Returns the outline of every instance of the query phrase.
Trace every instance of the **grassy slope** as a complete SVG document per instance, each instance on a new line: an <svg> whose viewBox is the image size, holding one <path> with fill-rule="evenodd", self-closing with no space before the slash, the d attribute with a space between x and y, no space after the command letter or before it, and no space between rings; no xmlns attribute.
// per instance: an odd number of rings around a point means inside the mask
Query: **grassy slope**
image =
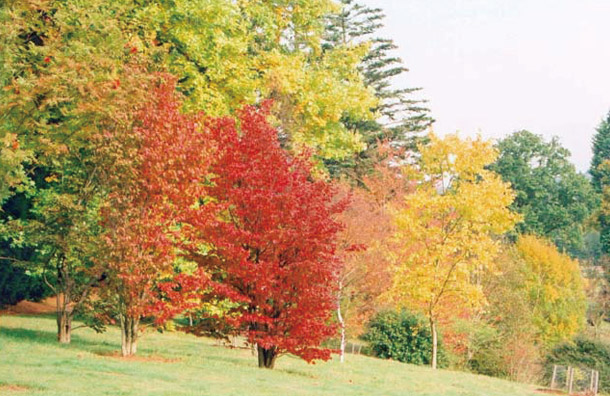
<svg viewBox="0 0 610 396"><path fill-rule="evenodd" d="M497 396L535 395L533 387L485 377L449 371L434 372L427 368L359 356L348 355L344 366L335 361L310 365L290 356L279 358L275 371L257 369L255 359L248 350L234 350L216 346L212 341L178 333L148 334L141 340L139 355L179 360L173 362L132 360L103 356L117 350L120 341L118 329L110 329L106 334L98 335L87 329L79 329L74 333L72 346L59 346L55 340L55 323L52 317L34 317L0 316L0 395L41 395L212 395L216 396L239 395L400 395L421 396L425 395L448 396L466 395ZM29 390L17 390L16 385L29 388Z"/></svg>

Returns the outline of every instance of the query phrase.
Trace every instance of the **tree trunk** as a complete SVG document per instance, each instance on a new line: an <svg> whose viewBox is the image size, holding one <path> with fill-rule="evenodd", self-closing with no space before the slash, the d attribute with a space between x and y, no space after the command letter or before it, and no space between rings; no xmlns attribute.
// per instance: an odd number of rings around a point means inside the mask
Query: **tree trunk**
<svg viewBox="0 0 610 396"><path fill-rule="evenodd" d="M257 346L258 352L258 362L259 368L263 368L274 369L275 360L277 359L277 352L275 346L268 349L263 348L263 347L259 345Z"/></svg>
<svg viewBox="0 0 610 396"><path fill-rule="evenodd" d="M57 319L58 333L57 331L58 342L62 344L69 344L71 341L72 319L72 314L63 304L60 306L58 306L57 315ZM57 296L58 300L61 297Z"/></svg>
<svg viewBox="0 0 610 396"><path fill-rule="evenodd" d="M430 322L430 328L432 336L432 350L431 365L432 369L436 369L437 367L437 361L438 341L436 325L435 321L431 317Z"/></svg>
<svg viewBox="0 0 610 396"><path fill-rule="evenodd" d="M120 322L121 326L121 348L122 356L127 357L135 355L137 351L138 329L139 323L139 319L129 316L121 316Z"/></svg>
<svg viewBox="0 0 610 396"><path fill-rule="evenodd" d="M70 272L66 265L65 258L60 256L57 266L57 284L55 288L51 288L56 292L56 304L57 338L59 343L64 344L69 344L71 341L71 337L73 313L72 299L73 289L73 281Z"/></svg>
<svg viewBox="0 0 610 396"><path fill-rule="evenodd" d="M341 333L340 348L340 362L344 364L345 358L345 349L346 345L345 328L345 322L342 316L340 304L339 303L337 310L337 314L338 320L340 324Z"/></svg>

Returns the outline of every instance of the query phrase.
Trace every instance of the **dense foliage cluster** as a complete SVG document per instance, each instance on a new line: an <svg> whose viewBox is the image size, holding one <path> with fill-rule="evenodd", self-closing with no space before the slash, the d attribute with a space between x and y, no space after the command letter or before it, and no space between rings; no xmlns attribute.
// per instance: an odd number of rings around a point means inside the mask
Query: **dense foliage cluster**
<svg viewBox="0 0 610 396"><path fill-rule="evenodd" d="M431 357L432 335L424 317L413 314L405 310L399 311L382 311L372 318L363 337L369 344L372 351L378 357L414 364L427 365L431 364ZM442 347L439 362L440 367L446 366Z"/></svg>
<svg viewBox="0 0 610 396"><path fill-rule="evenodd" d="M560 250L569 252L573 256L588 257L584 239L586 232L585 222L589 219L597 205L597 197L586 177L576 171L574 166L569 160L569 151L561 146L557 138L545 143L542 137L527 131L519 131L500 141L497 145L500 154L497 160L490 168L501 175L503 180L510 183L517 194L511 208L523 215L523 222L516 227L519 232L535 234L552 240Z"/></svg>

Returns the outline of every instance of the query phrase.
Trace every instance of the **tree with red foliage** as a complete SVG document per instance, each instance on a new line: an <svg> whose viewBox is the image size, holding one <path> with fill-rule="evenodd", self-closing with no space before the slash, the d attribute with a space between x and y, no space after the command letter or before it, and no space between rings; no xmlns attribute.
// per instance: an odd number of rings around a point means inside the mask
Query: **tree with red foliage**
<svg viewBox="0 0 610 396"><path fill-rule="evenodd" d="M109 160L105 175L109 191L108 199L102 214L102 224L106 231L104 235L108 253L99 264L104 267L106 282L100 293L112 316L119 321L122 332L122 356L135 355L141 318L155 314L159 299L157 284L162 277L171 276L173 264L176 258L176 242L179 238L177 225L182 218L192 216L203 219L206 206L193 207L196 199L204 196L206 176L209 167L210 147L201 127L202 115L185 115L180 112L181 101L175 90L175 78L160 74L158 83L150 88L151 100L143 106L136 118L138 126L125 130L119 128L107 132L105 150Z"/></svg>
<svg viewBox="0 0 610 396"><path fill-rule="evenodd" d="M340 328L340 361L344 362L346 337L359 335L370 318L385 306L380 297L391 287L393 258L399 254L399 246L393 238L396 229L392 214L393 208L401 206L405 196L413 190L413 181L401 174L401 168L391 165L405 160L404 153L385 144L379 144L376 154L377 162L371 174L361 179L363 187L354 187L344 184L342 190L351 197L349 206L338 218L344 226L339 236L339 255L343 264L338 279L338 292L337 317Z"/></svg>
<svg viewBox="0 0 610 396"><path fill-rule="evenodd" d="M208 122L208 138L214 142L217 148L211 171L214 176L207 206L214 207L218 214L213 222L190 222L189 226L198 231L202 241L207 241L211 247L194 259L205 269L202 289L208 287L208 275L232 290L235 295L230 300L239 302L226 312L223 321L247 337L248 342L257 345L259 367L272 368L278 356L289 352L308 361L330 358L330 350L319 347L321 342L335 333L331 320L336 303L336 279L340 263L335 254L337 233L341 226L332 218L344 209L345 203L334 199L335 191L331 185L312 176L312 165L306 156L294 157L280 147L276 130L267 123L268 103L261 108L247 107L240 112L238 129L234 120L225 117ZM183 289L178 298L189 299Z"/></svg>

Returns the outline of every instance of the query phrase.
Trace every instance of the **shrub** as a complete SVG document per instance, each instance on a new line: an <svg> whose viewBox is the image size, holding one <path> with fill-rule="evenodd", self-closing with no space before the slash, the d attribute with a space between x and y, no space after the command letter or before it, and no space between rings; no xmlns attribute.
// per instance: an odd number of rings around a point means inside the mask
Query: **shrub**
<svg viewBox="0 0 610 396"><path fill-rule="evenodd" d="M560 365L577 367L585 369L594 369L599 371L600 379L600 391L604 393L610 392L610 352L610 346L602 342L580 337L571 342L562 343L551 350L547 355L545 361L545 375L548 381L552 375L553 365Z"/></svg>
<svg viewBox="0 0 610 396"><path fill-rule="evenodd" d="M423 317L411 313L405 310L399 311L387 311L379 313L371 319L362 338L369 343L373 355L380 358L391 359L406 363L422 365L428 365L431 361L432 337L427 322ZM439 367L447 366L447 359L442 347L442 343L439 339Z"/></svg>

